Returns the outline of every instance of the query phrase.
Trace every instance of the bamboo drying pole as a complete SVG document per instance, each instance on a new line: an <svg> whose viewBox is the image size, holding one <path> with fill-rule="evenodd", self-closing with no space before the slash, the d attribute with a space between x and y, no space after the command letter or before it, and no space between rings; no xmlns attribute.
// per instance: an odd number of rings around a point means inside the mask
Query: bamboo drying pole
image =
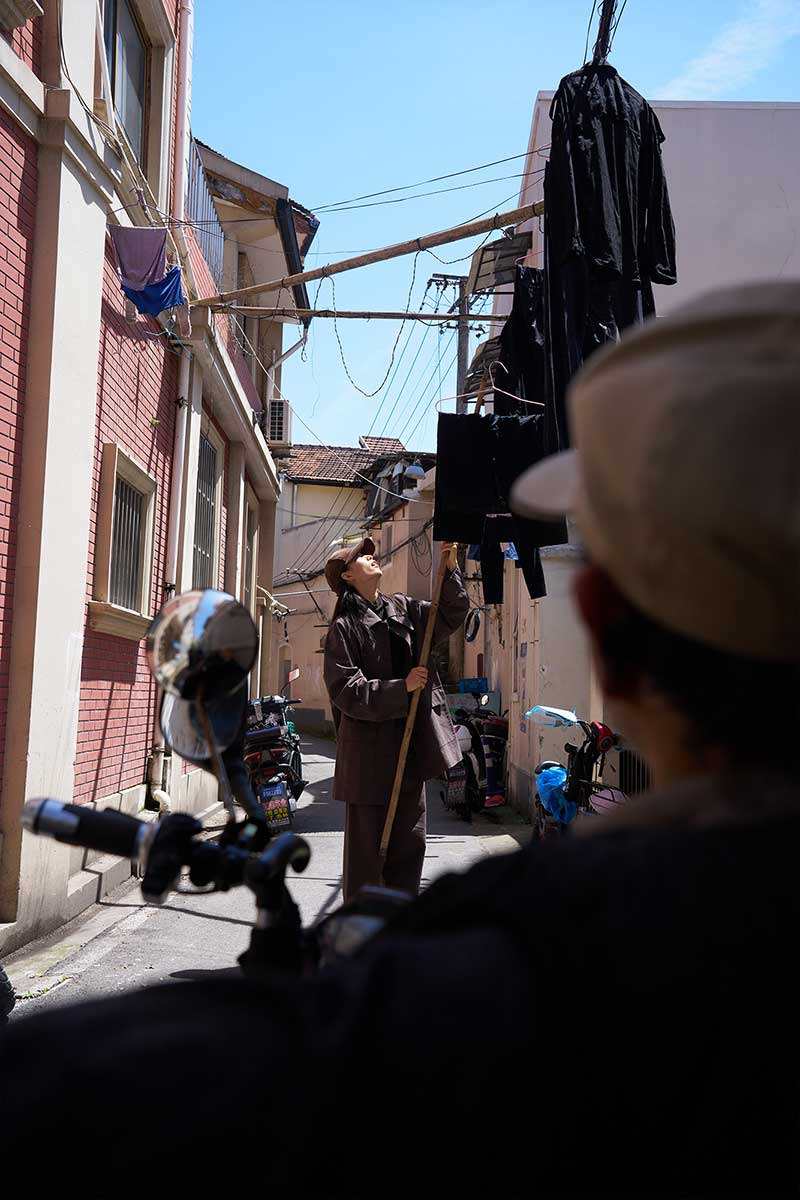
<svg viewBox="0 0 800 1200"><path fill-rule="evenodd" d="M538 201L509 211L386 247L331 264L201 299L196 302L197 307L212 307L243 297L282 289L323 278L375 263L444 245L507 226L516 225L544 213L544 201Z"/></svg>
<svg viewBox="0 0 800 1200"><path fill-rule="evenodd" d="M380 846L381 873L386 860L390 838L394 822L409 749L422 689L416 689L412 695L394 779L390 802L382 834ZM418 666L427 667L438 613L443 582L448 569L451 554L455 555L455 550L442 554L431 604Z"/></svg>
<svg viewBox="0 0 800 1200"><path fill-rule="evenodd" d="M256 307L225 304L217 306L218 309L244 316L257 317L321 318L379 320L418 320L436 322L457 322L464 319L485 324L506 321L506 316L494 316L490 314L469 314L460 317L458 313L389 311L362 311L325 309Z"/></svg>

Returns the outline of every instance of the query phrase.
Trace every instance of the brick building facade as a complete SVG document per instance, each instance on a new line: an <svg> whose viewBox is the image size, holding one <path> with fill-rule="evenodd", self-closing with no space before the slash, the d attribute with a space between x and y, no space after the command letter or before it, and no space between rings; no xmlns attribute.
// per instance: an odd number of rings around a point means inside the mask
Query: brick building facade
<svg viewBox="0 0 800 1200"><path fill-rule="evenodd" d="M188 301L219 292L231 262L246 265L248 250L237 241L237 204L215 194L189 126L193 0L41 0L42 16L0 30L0 954L72 917L130 874L130 865L21 833L24 802L41 795L145 815L159 807L201 813L217 801L213 778L166 754L158 723L158 694L147 667L144 639L149 622L170 595L198 585L222 587L247 603L260 627L266 618L258 597L271 586L278 475L262 431L268 365L282 354L282 322L241 326L233 316L190 307L191 333L178 313L132 317L121 290L108 225L165 225L168 263L180 263ZM248 228L249 244L282 249L279 272L298 270L298 229L306 249L317 223L279 185L213 154L215 166L248 183L240 200L245 210L255 194L262 228ZM254 690L267 685L270 637L266 637L253 678ZM117 63L124 64L126 87L117 86Z"/></svg>

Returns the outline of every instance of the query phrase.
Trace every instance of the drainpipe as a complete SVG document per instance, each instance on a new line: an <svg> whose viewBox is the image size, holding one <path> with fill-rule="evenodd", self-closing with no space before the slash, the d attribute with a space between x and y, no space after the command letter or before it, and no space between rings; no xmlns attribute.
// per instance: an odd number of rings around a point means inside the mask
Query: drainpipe
<svg viewBox="0 0 800 1200"><path fill-rule="evenodd" d="M307 341L307 330L305 330L302 337L279 357L275 357L275 350L272 351L272 361L266 373L266 383L265 398L262 409L262 431L266 439L268 433L267 424L270 418L270 407L275 391L275 377L276 369L297 351L305 346Z"/></svg>
<svg viewBox="0 0 800 1200"><path fill-rule="evenodd" d="M307 339L307 331L304 331L303 336L294 344L288 349L276 358L274 349L272 362L267 372L266 399L267 405L274 398L275 382L275 374L276 368L282 364L298 350L305 346Z"/></svg>
<svg viewBox="0 0 800 1200"><path fill-rule="evenodd" d="M181 0L179 11L178 74L176 95L177 121L173 166L172 215L176 222L182 222L185 213L186 167L188 155L191 53L193 36L193 0ZM178 409L175 426L165 567L165 592L169 597L176 592L179 531L183 494L188 417L191 353L185 347L181 355L178 383ZM162 813L171 810L170 794L172 757L165 747L156 712L148 774L150 799L155 802ZM175 233L190 285L196 297L197 289L192 272L183 226L176 223Z"/></svg>

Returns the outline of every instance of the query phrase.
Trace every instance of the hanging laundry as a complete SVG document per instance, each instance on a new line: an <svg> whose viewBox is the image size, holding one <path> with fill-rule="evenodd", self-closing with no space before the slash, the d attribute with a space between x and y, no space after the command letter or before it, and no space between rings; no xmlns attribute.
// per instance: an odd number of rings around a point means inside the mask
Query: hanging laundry
<svg viewBox="0 0 800 1200"><path fill-rule="evenodd" d="M589 64L562 79L551 105L552 130L549 166L551 185L558 192L554 204L548 209L550 250L554 263L561 264L571 257L585 258L593 277L674 284L677 280L675 234L661 154L664 136L654 110L612 66Z"/></svg>
<svg viewBox="0 0 800 1200"><path fill-rule="evenodd" d="M166 272L166 251L167 231L163 228L122 227L111 225L109 231L116 256L121 283L124 288L140 291L163 280Z"/></svg>
<svg viewBox="0 0 800 1200"><path fill-rule="evenodd" d="M545 282L546 400L545 443L550 454L570 445L564 397L571 377L600 345L617 340L622 330L656 313L651 284L673 284L677 280L675 234L661 152L664 136L655 113L645 100L611 66L590 64L561 80L551 107L552 127L550 158L545 174Z"/></svg>
<svg viewBox="0 0 800 1200"><path fill-rule="evenodd" d="M438 426L437 468L433 536L435 540L462 541L479 548L486 603L501 603L504 553L500 544L514 543L517 556L516 566L523 571L530 595L533 599L545 594L544 578L539 552L541 546L564 544L568 540L564 521L547 522L533 521L510 514L508 499L513 483L523 471L544 457L544 416L538 413L530 416L498 416L490 414L440 414Z"/></svg>
<svg viewBox="0 0 800 1200"><path fill-rule="evenodd" d="M186 299L183 289L181 271L180 266L174 266L159 283L152 284L140 290L136 290L123 286L124 293L135 305L140 312L156 316L163 311L185 305Z"/></svg>
<svg viewBox="0 0 800 1200"><path fill-rule="evenodd" d="M544 307L545 283L543 270L516 265L512 310L500 334L500 359L494 371L494 382L506 392L520 397L521 401L544 403L545 398L546 358L544 329ZM511 397L496 391L493 398L494 413L498 415L529 414L536 411L523 402L516 403Z"/></svg>

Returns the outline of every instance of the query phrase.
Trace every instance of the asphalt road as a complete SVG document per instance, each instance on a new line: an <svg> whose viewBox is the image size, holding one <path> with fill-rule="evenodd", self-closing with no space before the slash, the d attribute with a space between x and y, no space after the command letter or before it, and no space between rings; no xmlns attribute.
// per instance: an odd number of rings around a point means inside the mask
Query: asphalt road
<svg viewBox="0 0 800 1200"><path fill-rule="evenodd" d="M143 904L137 883L132 881L53 934L18 951L4 962L20 998L11 1020L58 1005L115 994L171 980L200 979L224 972L238 972L236 957L247 947L255 908L252 894L245 888L217 894L172 894L161 908ZM301 799L293 829L311 842L312 858L305 874L289 876L289 886L307 924L325 907L340 902L344 807L331 799L334 743L308 738L303 741L304 775L311 783ZM462 871L485 855L508 852L529 839L530 828L503 810L469 824L454 819L442 806L438 784L428 785L429 834L422 886L427 886L444 871Z"/></svg>

